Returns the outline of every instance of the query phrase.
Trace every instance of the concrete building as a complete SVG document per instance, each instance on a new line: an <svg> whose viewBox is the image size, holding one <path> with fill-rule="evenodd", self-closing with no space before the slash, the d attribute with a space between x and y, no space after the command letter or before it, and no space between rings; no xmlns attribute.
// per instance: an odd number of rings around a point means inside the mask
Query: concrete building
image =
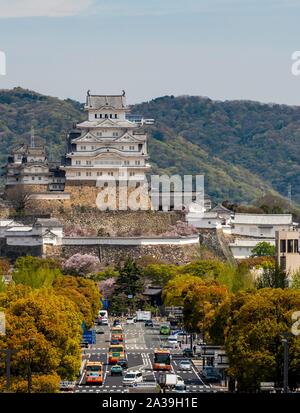
<svg viewBox="0 0 300 413"><path fill-rule="evenodd" d="M291 275L300 269L300 249L299 251L300 241L299 243L300 234L299 229L295 228L291 230L286 230L276 231L276 260L278 264L287 274Z"/></svg>
<svg viewBox="0 0 300 413"><path fill-rule="evenodd" d="M293 227L292 214L258 214L236 213L232 219L231 217L231 227L232 225L231 233L234 235L249 236L259 238L275 238L275 232L283 230L289 230L292 225Z"/></svg>
<svg viewBox="0 0 300 413"><path fill-rule="evenodd" d="M235 238L234 242L229 243L229 246L233 256L236 259L244 259L249 257L252 255L252 251L255 246L260 242L262 242L262 241L262 239L247 238L239 239L241 238ZM265 242L267 242L271 244L271 245L275 246L275 241L273 238L267 239L267 238L263 240Z"/></svg>
<svg viewBox="0 0 300 413"><path fill-rule="evenodd" d="M66 174L67 185L85 183L94 184L98 186L105 186L105 183L111 180L126 180L136 182L144 182L145 174L150 168L148 161L147 136L141 127L141 123L128 120L126 116L129 109L126 103L125 91L122 95L91 95L88 90L85 107L87 114L87 120L77 124L75 129L68 134L68 149L62 168Z"/></svg>

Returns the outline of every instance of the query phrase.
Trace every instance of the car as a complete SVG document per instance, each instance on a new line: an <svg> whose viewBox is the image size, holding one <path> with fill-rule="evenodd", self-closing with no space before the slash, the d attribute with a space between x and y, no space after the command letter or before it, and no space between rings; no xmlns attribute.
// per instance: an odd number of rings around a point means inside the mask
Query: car
<svg viewBox="0 0 300 413"><path fill-rule="evenodd" d="M192 366L192 363L188 360L183 360L179 362L179 368L182 370L186 371L190 371Z"/></svg>
<svg viewBox="0 0 300 413"><path fill-rule="evenodd" d="M109 323L108 324L108 319L106 318L102 318L101 323L103 325L108 325Z"/></svg>
<svg viewBox="0 0 300 413"><path fill-rule="evenodd" d="M112 339L111 341L111 345L118 345L120 343L118 339Z"/></svg>
<svg viewBox="0 0 300 413"><path fill-rule="evenodd" d="M174 390L177 393L186 393L186 385L184 383L180 382L176 384Z"/></svg>
<svg viewBox="0 0 300 413"><path fill-rule="evenodd" d="M185 348L182 353L183 355L183 356L187 357L191 357L192 358L194 354L193 355L193 350L189 348Z"/></svg>
<svg viewBox="0 0 300 413"><path fill-rule="evenodd" d="M132 386L136 384L136 383L140 383L143 382L143 377L141 372L139 371L127 371L126 375L123 378L123 383L122 381L123 386Z"/></svg>
<svg viewBox="0 0 300 413"><path fill-rule="evenodd" d="M202 375L206 382L211 383L219 383L222 379L222 377L218 369L215 368L211 366L205 366L202 371Z"/></svg>
<svg viewBox="0 0 300 413"><path fill-rule="evenodd" d="M145 323L145 327L153 327L154 325L152 320L146 320Z"/></svg>
<svg viewBox="0 0 300 413"><path fill-rule="evenodd" d="M121 366L117 364L111 367L111 376L113 376L117 375L122 376L123 374L123 370Z"/></svg>
<svg viewBox="0 0 300 413"><path fill-rule="evenodd" d="M121 366L124 370L125 369L129 366L128 365L127 359L123 358L120 358L117 363L117 365Z"/></svg>
<svg viewBox="0 0 300 413"><path fill-rule="evenodd" d="M136 323L135 322L135 319L132 317L127 317L126 322L127 325L132 324Z"/></svg>
<svg viewBox="0 0 300 413"><path fill-rule="evenodd" d="M178 347L178 341L176 336L172 336L172 335L168 337L168 342L171 346L172 344L172 347Z"/></svg>
<svg viewBox="0 0 300 413"><path fill-rule="evenodd" d="M122 325L121 324L121 322L117 319L115 319L113 323L114 328L116 326Z"/></svg>

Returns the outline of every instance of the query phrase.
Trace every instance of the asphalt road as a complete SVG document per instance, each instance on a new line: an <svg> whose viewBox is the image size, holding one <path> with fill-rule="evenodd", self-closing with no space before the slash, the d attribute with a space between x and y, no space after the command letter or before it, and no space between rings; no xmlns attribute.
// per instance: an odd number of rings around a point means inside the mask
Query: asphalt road
<svg viewBox="0 0 300 413"><path fill-rule="evenodd" d="M128 370L140 370L143 374L143 380L147 382L157 382L158 372L153 372L152 367L154 353L154 349L160 347L166 339L161 338L159 334L159 327L145 327L143 322L129 325L123 325L125 336L125 346L128 362ZM75 388L74 392L85 393L127 393L129 389L122 387L122 376L111 376L110 372L111 366L107 364L107 356L110 343L110 326L101 326L105 334L97 334L97 342L88 349L83 350L85 358L91 361L100 360L104 366L104 382L102 386L96 385L84 385L85 371L80 379L78 384ZM187 392L200 392L207 388L195 368L193 367L191 371L181 371L179 367L179 362L183 359L180 355L181 350L172 350L172 371L182 377L187 387Z"/></svg>

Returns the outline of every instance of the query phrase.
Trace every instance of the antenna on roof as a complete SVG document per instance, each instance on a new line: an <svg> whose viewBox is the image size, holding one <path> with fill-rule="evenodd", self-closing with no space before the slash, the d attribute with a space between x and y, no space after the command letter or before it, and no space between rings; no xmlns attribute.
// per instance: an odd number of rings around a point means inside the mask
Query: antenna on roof
<svg viewBox="0 0 300 413"><path fill-rule="evenodd" d="M33 124L31 127L31 133L30 146L31 148L35 148L35 132Z"/></svg>
<svg viewBox="0 0 300 413"><path fill-rule="evenodd" d="M125 90L122 90L122 96L125 96L126 92L125 94Z"/></svg>

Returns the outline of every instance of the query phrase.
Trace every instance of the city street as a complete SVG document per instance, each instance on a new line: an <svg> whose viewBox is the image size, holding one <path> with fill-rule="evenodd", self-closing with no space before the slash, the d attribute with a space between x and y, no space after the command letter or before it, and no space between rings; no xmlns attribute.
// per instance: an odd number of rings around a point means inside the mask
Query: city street
<svg viewBox="0 0 300 413"><path fill-rule="evenodd" d="M143 322L129 325L123 325L125 336L125 346L128 363L128 370L138 370L143 373L143 381L155 383L158 377L159 372L153 372L152 367L155 349L166 343L167 339L159 336L159 326L152 327L145 327ZM104 372L104 382L102 386L84 385L84 371L79 382L74 391L81 393L127 393L129 389L122 386L122 376L111 376L110 372L111 366L107 364L107 356L110 343L110 326L100 326L105 334L97 334L97 342L88 349L83 349L86 359L93 361L99 360L103 362ZM187 387L187 392L200 392L208 389L199 375L195 367L193 365L191 371L181 371L179 367L179 361L185 358L180 356L181 350L177 349L172 351L172 371L182 377Z"/></svg>

